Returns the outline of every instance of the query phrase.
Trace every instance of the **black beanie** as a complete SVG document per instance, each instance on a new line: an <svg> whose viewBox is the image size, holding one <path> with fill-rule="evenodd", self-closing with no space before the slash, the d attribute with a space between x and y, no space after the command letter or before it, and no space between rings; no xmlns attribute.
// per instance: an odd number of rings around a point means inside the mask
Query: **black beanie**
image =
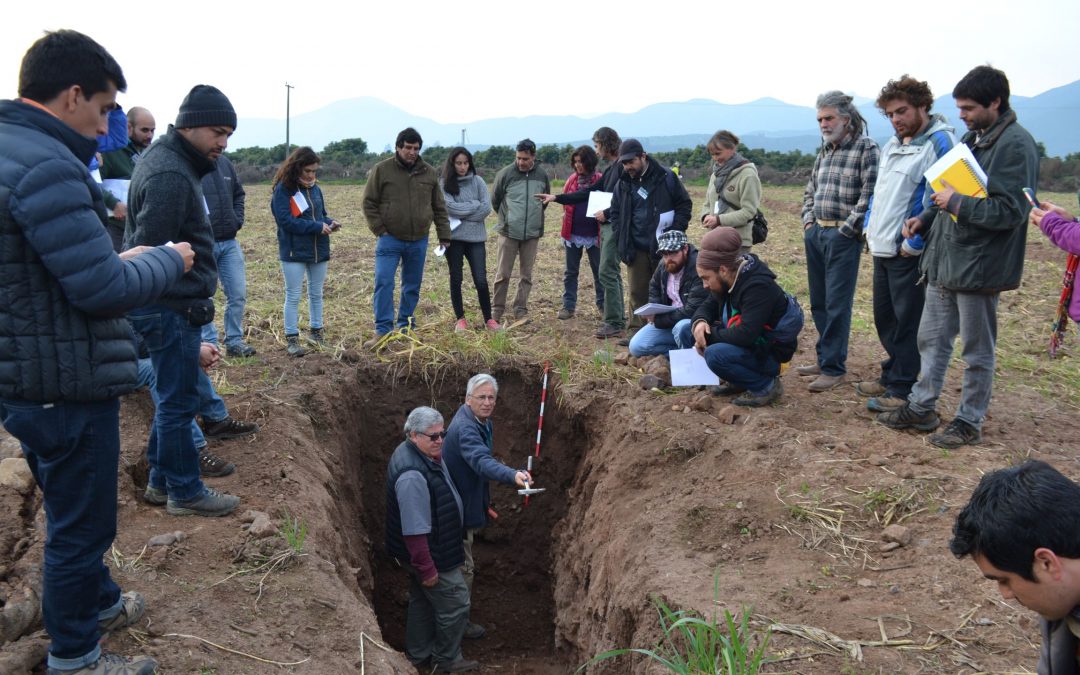
<svg viewBox="0 0 1080 675"><path fill-rule="evenodd" d="M190 91L181 104L175 123L175 128L189 128L213 126L226 126L235 129L237 125L237 117L234 109L228 98L218 88L208 85L196 85Z"/></svg>

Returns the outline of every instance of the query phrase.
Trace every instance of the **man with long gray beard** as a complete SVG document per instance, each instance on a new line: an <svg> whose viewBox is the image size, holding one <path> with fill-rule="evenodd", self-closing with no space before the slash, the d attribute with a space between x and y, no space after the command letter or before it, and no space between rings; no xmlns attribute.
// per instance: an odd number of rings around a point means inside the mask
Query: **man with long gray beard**
<svg viewBox="0 0 1080 675"><path fill-rule="evenodd" d="M810 392L822 392L844 383L853 301L857 279L865 216L876 181L879 157L878 145L865 134L866 124L850 96L838 91L829 91L819 96L816 105L822 143L804 194L802 217L812 315L818 334L815 363L796 368L801 376L817 376L809 385Z"/></svg>

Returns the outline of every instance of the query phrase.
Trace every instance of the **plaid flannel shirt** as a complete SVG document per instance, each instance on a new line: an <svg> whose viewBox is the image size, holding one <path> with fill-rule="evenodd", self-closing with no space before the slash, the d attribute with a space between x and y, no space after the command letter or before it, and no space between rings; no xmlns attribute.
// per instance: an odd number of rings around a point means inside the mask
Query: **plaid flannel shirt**
<svg viewBox="0 0 1080 675"><path fill-rule="evenodd" d="M858 236L863 229L865 216L875 185L879 159L879 149L875 141L867 136L854 137L848 136L838 147L824 145L815 160L811 177L805 188L802 215L803 225L810 225L817 219L845 221L840 227L841 232L848 237Z"/></svg>

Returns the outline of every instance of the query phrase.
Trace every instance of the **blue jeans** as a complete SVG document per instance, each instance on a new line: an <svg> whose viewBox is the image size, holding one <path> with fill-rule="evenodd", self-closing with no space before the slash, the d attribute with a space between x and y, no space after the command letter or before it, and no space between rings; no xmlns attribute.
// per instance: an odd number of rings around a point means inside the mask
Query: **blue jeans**
<svg viewBox="0 0 1080 675"><path fill-rule="evenodd" d="M998 293L983 294L959 292L932 286L927 288L924 308L918 334L918 345L921 358L920 380L913 386L909 399L911 409L920 414L935 410L952 355L955 338L959 333L962 349L962 357L967 367L963 372L961 398L955 417L980 430L990 403L995 363Z"/></svg>
<svg viewBox="0 0 1080 675"><path fill-rule="evenodd" d="M44 623L52 640L47 663L53 668L74 669L92 664L100 656L98 620L116 614L120 606L120 591L102 560L117 532L117 476L120 445L118 399L88 403L65 402L45 405L6 399L0 401L0 417L6 430L21 442L26 460L44 496L47 530L44 557L42 604Z"/></svg>
<svg viewBox="0 0 1080 675"><path fill-rule="evenodd" d="M401 267L401 292L396 327L401 328L411 327L413 316L419 297L427 251L428 238L415 241L405 241L388 234L383 234L378 238L375 254L375 285L373 301L376 334L382 335L390 332L394 327L394 295L395 280L399 263Z"/></svg>
<svg viewBox="0 0 1080 675"><path fill-rule="evenodd" d="M637 357L664 354L673 349L682 349L692 347L694 343L691 328L692 319L682 319L669 329L658 328L651 323L647 323L630 339L629 348L631 355ZM687 338L690 342L684 342Z"/></svg>
<svg viewBox="0 0 1080 675"><path fill-rule="evenodd" d="M882 345L889 357L881 362L880 384L885 387L887 396L906 399L918 377L920 364L917 336L925 299L925 286L917 283L920 278L918 257L897 256L892 258L873 257L873 309L875 326Z"/></svg>
<svg viewBox="0 0 1080 675"><path fill-rule="evenodd" d="M727 383L746 389L751 395L758 396L768 393L780 371L780 365L772 355L761 358L753 351L744 347L727 343L715 343L707 346L704 353L704 358L710 370ZM681 344L693 345L692 326L688 322L680 329L679 340Z"/></svg>
<svg viewBox="0 0 1080 675"><path fill-rule="evenodd" d="M242 324L246 302L246 285L245 262L242 250L236 238L215 242L213 250L214 258L217 264L218 275L226 300L224 315L225 343L229 347L243 344ZM214 322L203 326L203 341L219 344L217 332Z"/></svg>
<svg viewBox="0 0 1080 675"><path fill-rule="evenodd" d="M223 400L214 389L211 380L201 368L197 385L199 397L199 415L203 417L205 422L217 422L225 419L228 415L226 406ZM148 387L156 408L158 400L155 388L156 379L150 358L138 360L139 387ZM206 446L207 442L202 430L193 417L191 425L193 441L197 450Z"/></svg>
<svg viewBox="0 0 1080 675"><path fill-rule="evenodd" d="M284 331L286 336L299 335L298 310L305 274L308 282L309 328L314 329L323 328L323 288L327 274L328 262L312 263L286 262L282 260L281 265L285 280Z"/></svg>
<svg viewBox="0 0 1080 675"><path fill-rule="evenodd" d="M150 468L149 485L155 489L166 490L170 498L177 501L187 501L201 495L205 489L200 477L199 455L192 437L191 425L199 409L199 353L201 341L201 327L192 326L179 314L161 305L150 305L131 312L128 317L134 329L141 334L150 354L155 377L156 410L147 449Z"/></svg>
<svg viewBox="0 0 1080 675"><path fill-rule="evenodd" d="M604 290L600 280L600 256L601 250L599 246L594 245L584 249L578 246L564 244L565 254L564 291L562 299L564 308L572 312L576 310L579 272L583 251L587 254L594 281L594 290L596 306L602 310L604 306Z"/></svg>
<svg viewBox="0 0 1080 675"><path fill-rule="evenodd" d="M823 373L832 376L845 374L851 323L852 306L857 280L862 243L858 239L846 237L835 227L823 227L816 223L804 232L811 311L814 322L819 335L816 345L817 361Z"/></svg>

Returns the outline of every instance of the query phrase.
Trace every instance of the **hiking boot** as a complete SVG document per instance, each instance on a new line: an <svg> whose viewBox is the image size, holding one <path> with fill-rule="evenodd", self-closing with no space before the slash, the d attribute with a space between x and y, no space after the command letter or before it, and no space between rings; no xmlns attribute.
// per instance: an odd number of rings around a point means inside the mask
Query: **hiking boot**
<svg viewBox="0 0 1080 675"><path fill-rule="evenodd" d="M868 411L881 413L893 411L903 406L907 403L907 399L894 396L876 396L868 399L866 407Z"/></svg>
<svg viewBox="0 0 1080 675"><path fill-rule="evenodd" d="M227 461L211 453L204 447L199 450L200 468L200 474L204 477L222 477L227 476L233 473L235 469L235 464Z"/></svg>
<svg viewBox="0 0 1080 675"><path fill-rule="evenodd" d="M624 333L623 329L604 323L594 333L595 337L599 339L603 339L617 337L621 337Z"/></svg>
<svg viewBox="0 0 1080 675"><path fill-rule="evenodd" d="M940 424L940 419L934 410L922 414L915 412L908 401L902 406L893 411L879 414L875 419L879 423L892 429L905 429L910 428L925 432L934 431Z"/></svg>
<svg viewBox="0 0 1080 675"><path fill-rule="evenodd" d="M320 328L310 328L307 341L316 347L326 347L327 345L324 334L324 330L321 326Z"/></svg>
<svg viewBox="0 0 1080 675"><path fill-rule="evenodd" d="M435 673L452 673L470 671L478 669L480 666L479 662L460 658L451 663L441 663L437 664L434 670Z"/></svg>
<svg viewBox="0 0 1080 675"><path fill-rule="evenodd" d="M98 622L98 627L103 637L110 632L136 624L141 618L145 611L145 599L137 591L127 591L120 596L121 607L118 613L109 619L103 619Z"/></svg>
<svg viewBox="0 0 1080 675"><path fill-rule="evenodd" d="M103 653L96 662L82 668L67 670L63 670L50 667L46 670L46 675L153 675L156 671L158 664L155 660L147 656L124 657L119 655Z"/></svg>
<svg viewBox="0 0 1080 675"><path fill-rule="evenodd" d="M490 331L497 331L502 330L502 326L494 319L488 319L485 323L486 329Z"/></svg>
<svg viewBox="0 0 1080 675"><path fill-rule="evenodd" d="M734 385L725 381L721 381L720 385L716 386L708 386L708 392L714 396L725 396L739 394L745 392L745 388Z"/></svg>
<svg viewBox="0 0 1080 675"><path fill-rule="evenodd" d="M887 393L885 386L878 381L865 381L856 383L855 390L858 395L865 397L880 397Z"/></svg>
<svg viewBox="0 0 1080 675"><path fill-rule="evenodd" d="M483 638L486 634L486 629L481 625L469 621L466 626L463 637L467 639L478 639Z"/></svg>
<svg viewBox="0 0 1080 675"><path fill-rule="evenodd" d="M257 353L256 349L242 342L237 343L226 346L226 355L230 357L248 357L253 356Z"/></svg>
<svg viewBox="0 0 1080 675"><path fill-rule="evenodd" d="M362 348L366 350L374 350L381 340L385 337L386 333L376 333L372 338L368 340L363 343Z"/></svg>
<svg viewBox="0 0 1080 675"><path fill-rule="evenodd" d="M207 438L220 439L230 439L250 435L258 431L258 424L250 422L242 422L235 419L230 416L226 416L223 420L214 421L203 419L203 430L204 434Z"/></svg>
<svg viewBox="0 0 1080 675"><path fill-rule="evenodd" d="M799 366L795 369L798 375L803 376L815 376L823 374L820 367L817 363L808 365Z"/></svg>
<svg viewBox="0 0 1080 675"><path fill-rule="evenodd" d="M949 423L943 432L930 435L927 440L934 446L945 449L953 449L968 445L974 445L981 442L981 433L979 429L960 419L956 418Z"/></svg>
<svg viewBox="0 0 1080 675"><path fill-rule="evenodd" d="M299 343L299 335L286 335L287 347L287 352L289 356L296 357L302 357L307 353L306 349Z"/></svg>
<svg viewBox="0 0 1080 675"><path fill-rule="evenodd" d="M846 374L834 375L821 374L813 381L808 386L808 390L817 393L823 392L843 384L846 378Z"/></svg>
<svg viewBox="0 0 1080 675"><path fill-rule="evenodd" d="M560 309L556 317L560 320L567 320L572 319L575 313L574 310L572 310L565 308Z"/></svg>
<svg viewBox="0 0 1080 675"><path fill-rule="evenodd" d="M466 332L468 329L468 324L467 319L461 318L456 321L454 328L454 332Z"/></svg>
<svg viewBox="0 0 1080 675"><path fill-rule="evenodd" d="M520 320L525 318L528 316L528 312L527 308L518 307L514 309L514 316L515 320Z"/></svg>
<svg viewBox="0 0 1080 675"><path fill-rule="evenodd" d="M775 378L772 387L766 392L760 395L755 395L748 392L732 400L733 405L749 407L760 407L771 404L782 396L783 392L782 382L779 378Z"/></svg>
<svg viewBox="0 0 1080 675"><path fill-rule="evenodd" d="M211 488L206 487L201 495L183 502L169 499L166 506L166 510L170 515L179 516L195 515L211 517L225 516L232 512L239 504L240 498L236 496L220 493Z"/></svg>
<svg viewBox="0 0 1080 675"><path fill-rule="evenodd" d="M164 506L168 500L168 496L166 491L148 485L143 494L143 500L147 503L156 506Z"/></svg>

